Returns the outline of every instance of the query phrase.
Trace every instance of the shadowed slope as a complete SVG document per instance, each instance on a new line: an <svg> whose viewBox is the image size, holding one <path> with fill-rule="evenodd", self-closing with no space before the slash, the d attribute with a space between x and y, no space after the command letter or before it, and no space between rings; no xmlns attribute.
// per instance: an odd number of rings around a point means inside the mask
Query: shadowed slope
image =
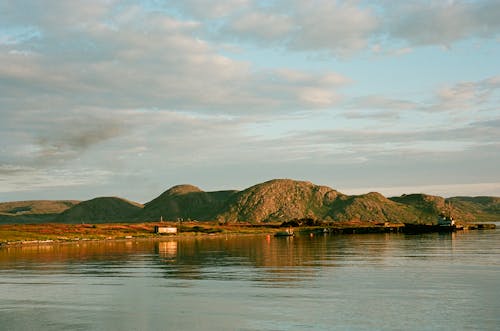
<svg viewBox="0 0 500 331"><path fill-rule="evenodd" d="M334 220L343 221L355 220L383 222L419 222L414 209L405 205L390 200L379 193L375 192L371 192L366 194L353 196L343 196L336 200L331 209L330 215Z"/></svg>
<svg viewBox="0 0 500 331"><path fill-rule="evenodd" d="M85 201L84 201L60 214L56 221L63 223L93 223L116 222L125 222L134 220L143 207L141 204L116 197L101 197Z"/></svg>
<svg viewBox="0 0 500 331"><path fill-rule="evenodd" d="M29 201L21 201L0 203L0 222L5 223L35 223L48 222L52 221L61 213L79 203L81 201L71 200L33 200Z"/></svg>
<svg viewBox="0 0 500 331"><path fill-rule="evenodd" d="M446 199L446 201L451 203L455 208L459 210L463 213L467 213L473 215L475 221L500 221L500 198L496 197L491 197L481 196L479 197L454 197Z"/></svg>
<svg viewBox="0 0 500 331"><path fill-rule="evenodd" d="M195 186L189 185L179 185L171 188L153 200L145 204L144 209L140 215L143 220L159 220L161 216L166 220L175 220L179 218L185 219L202 220L214 220L219 212L226 204L228 200L236 191L227 191L205 192Z"/></svg>
<svg viewBox="0 0 500 331"><path fill-rule="evenodd" d="M460 221L500 221L500 197L456 197L447 199L437 196L422 194L410 194L388 199L376 192L353 196L343 194L329 187L316 185L309 182L286 179L276 179L255 185L242 191L227 191L205 192L195 186L189 185L174 186L143 206L117 197L102 197L78 203L77 201L27 201L0 203L0 220L4 223L36 223L49 222L76 223L129 222L158 221L162 216L164 220L190 219L203 221L244 222L280 222L306 218L329 221L347 221L354 220L384 222L436 223L438 216L445 208L445 202L451 203L454 218Z"/></svg>

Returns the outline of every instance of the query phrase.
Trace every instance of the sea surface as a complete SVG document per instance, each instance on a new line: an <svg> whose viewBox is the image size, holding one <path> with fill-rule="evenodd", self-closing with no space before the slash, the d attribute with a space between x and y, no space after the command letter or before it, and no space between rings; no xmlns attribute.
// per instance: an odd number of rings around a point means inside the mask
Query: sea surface
<svg viewBox="0 0 500 331"><path fill-rule="evenodd" d="M409 330L500 330L500 229L446 234L405 235L401 234L298 236L294 238L277 238L270 236L226 236L137 241L111 241L0 248L0 330Z"/></svg>

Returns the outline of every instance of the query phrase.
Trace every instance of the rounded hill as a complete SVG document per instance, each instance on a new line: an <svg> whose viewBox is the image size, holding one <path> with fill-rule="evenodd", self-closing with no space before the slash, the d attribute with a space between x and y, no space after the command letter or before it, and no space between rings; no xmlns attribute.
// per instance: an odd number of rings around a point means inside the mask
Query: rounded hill
<svg viewBox="0 0 500 331"><path fill-rule="evenodd" d="M116 222L125 222L134 220L143 207L141 204L117 197L100 197L85 201L61 213L57 219L57 222L66 223L93 223Z"/></svg>
<svg viewBox="0 0 500 331"><path fill-rule="evenodd" d="M323 218L328 212L332 203L342 194L329 187L315 185L309 182L286 179L275 179L251 187L243 191L237 193L232 197L231 202L219 216L219 220L232 221L246 221L251 222L280 221L306 217L310 218L319 219Z"/></svg>
<svg viewBox="0 0 500 331"><path fill-rule="evenodd" d="M153 200L145 204L143 211L139 214L142 220L158 220L162 218L166 220L188 219L197 220L214 220L216 216L227 202L230 197L237 191L227 191L205 192L193 185L178 185L169 189Z"/></svg>

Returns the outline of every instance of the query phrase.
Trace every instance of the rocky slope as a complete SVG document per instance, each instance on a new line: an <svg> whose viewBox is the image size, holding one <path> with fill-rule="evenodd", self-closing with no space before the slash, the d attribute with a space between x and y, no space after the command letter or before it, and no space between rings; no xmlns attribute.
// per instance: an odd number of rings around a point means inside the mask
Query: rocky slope
<svg viewBox="0 0 500 331"><path fill-rule="evenodd" d="M356 220L382 222L419 222L420 220L416 217L414 209L408 206L388 199L379 193L375 192L371 192L366 194L354 196L343 196L336 200L330 212L331 219L342 221Z"/></svg>
<svg viewBox="0 0 500 331"><path fill-rule="evenodd" d="M421 223L436 222L438 214L444 209L446 203L451 203L454 217L461 221L500 221L500 197L458 197L446 199L441 197L423 194L407 194L397 197L387 198L376 192L353 196L343 194L329 187L316 185L309 182L286 179L276 179L252 186L242 191L227 191L205 192L193 185L182 185L174 186L143 206L120 198L109 197L97 198L79 203L75 201L47 202L32 205L28 202L0 203L0 220L4 217L11 218L21 216L29 217L30 213L47 217L38 219L34 223L45 220L69 223L136 222L166 220L187 219L205 221L234 222L280 222L305 218L327 221L346 221L355 220L381 222L402 222ZM56 213L61 213L56 219ZM47 214L35 214L43 212Z"/></svg>
<svg viewBox="0 0 500 331"><path fill-rule="evenodd" d="M283 180L273 180L253 186L243 191L235 193L222 211L216 218L223 221L246 221L251 222L274 221L280 221L305 217L317 219L323 218L327 216L333 202L342 194L328 187L315 185L309 182L281 179Z"/></svg>
<svg viewBox="0 0 500 331"><path fill-rule="evenodd" d="M451 203L454 208L458 209L464 214L471 215L475 221L500 221L500 197L494 197L480 196L478 197L455 197L446 199L447 202Z"/></svg>

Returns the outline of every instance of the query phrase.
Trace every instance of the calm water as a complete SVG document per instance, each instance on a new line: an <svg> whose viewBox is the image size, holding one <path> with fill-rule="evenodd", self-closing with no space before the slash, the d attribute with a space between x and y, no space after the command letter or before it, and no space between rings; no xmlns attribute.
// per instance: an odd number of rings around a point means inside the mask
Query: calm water
<svg viewBox="0 0 500 331"><path fill-rule="evenodd" d="M149 241L107 242L0 248L0 330L381 330L500 330L500 229L451 234L402 235L358 235L282 238L257 236L186 239L159 242Z"/></svg>

